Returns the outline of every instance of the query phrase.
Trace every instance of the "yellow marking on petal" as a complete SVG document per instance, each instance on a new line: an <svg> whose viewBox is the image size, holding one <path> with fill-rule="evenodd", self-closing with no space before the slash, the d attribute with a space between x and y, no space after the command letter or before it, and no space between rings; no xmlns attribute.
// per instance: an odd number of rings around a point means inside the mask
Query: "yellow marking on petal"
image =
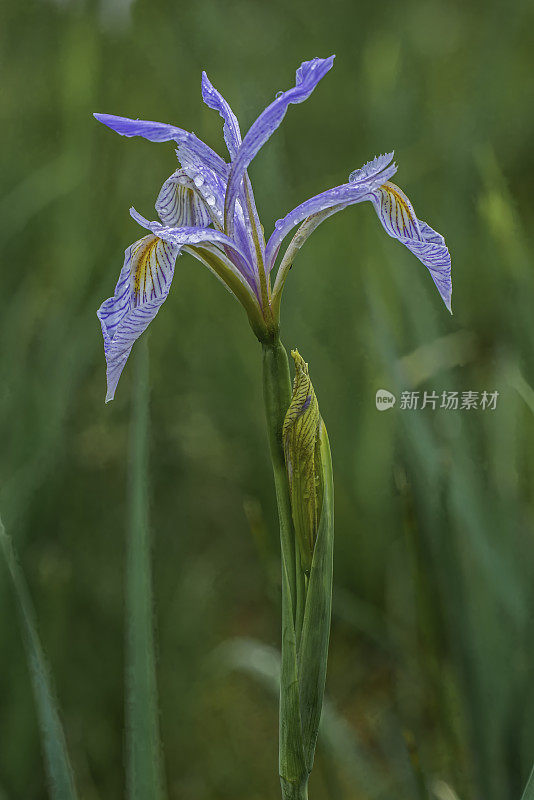
<svg viewBox="0 0 534 800"><path fill-rule="evenodd" d="M150 236L140 240L138 251L132 254L132 273L134 280L134 298L136 306L147 300L146 296L147 278L149 278L151 287L151 296L154 296L155 290L152 267L152 257L156 258L156 265L158 261L156 249L160 240L155 236Z"/></svg>
<svg viewBox="0 0 534 800"><path fill-rule="evenodd" d="M404 236L409 237L413 234L410 229L410 222L414 227L417 234L418 230L417 220L412 208L409 200L399 187L392 183L386 182L380 188L389 200L391 205L387 212L392 224L398 225L402 230Z"/></svg>

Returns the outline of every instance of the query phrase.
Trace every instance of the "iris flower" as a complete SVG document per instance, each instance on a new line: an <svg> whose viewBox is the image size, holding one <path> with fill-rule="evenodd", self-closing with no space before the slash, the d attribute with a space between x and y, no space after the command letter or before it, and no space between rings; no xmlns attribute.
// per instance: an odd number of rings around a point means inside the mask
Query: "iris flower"
<svg viewBox="0 0 534 800"><path fill-rule="evenodd" d="M165 181L154 205L160 221L147 220L132 208L130 214L148 233L128 247L114 295L103 303L97 313L102 327L107 368L107 402L113 398L121 374L134 342L148 326L167 297L173 278L177 258L183 251L191 254L211 270L244 306L255 334L261 342L270 342L277 336L281 293L290 267L303 242L324 219L349 206L364 201L372 203L386 232L406 246L427 268L447 308L451 309L451 261L443 237L417 217L408 198L390 179L396 171L392 153L379 156L351 173L346 183L324 191L301 204L277 221L266 243L247 169L254 158L281 123L289 106L305 101L334 64L333 57L315 58L300 65L294 87L277 95L242 137L238 121L229 105L203 72L202 79L202 96L205 103L222 117L224 137L230 160L224 160L194 134L169 124L127 118L105 114L95 114L96 119L125 137L139 136L154 142L175 141L180 167ZM284 239L299 224L280 262L273 284L270 279Z"/></svg>

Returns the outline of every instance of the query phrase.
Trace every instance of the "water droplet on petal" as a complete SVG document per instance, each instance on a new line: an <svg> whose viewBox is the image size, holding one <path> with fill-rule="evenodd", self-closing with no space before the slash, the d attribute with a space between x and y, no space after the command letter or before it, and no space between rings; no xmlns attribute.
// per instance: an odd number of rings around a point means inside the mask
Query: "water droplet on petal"
<svg viewBox="0 0 534 800"><path fill-rule="evenodd" d="M281 97L284 93L283 91L278 91L275 96L277 98Z"/></svg>
<svg viewBox="0 0 534 800"><path fill-rule="evenodd" d="M204 177L200 174L196 174L194 178L194 183L197 188L199 188L203 185L204 181Z"/></svg>
<svg viewBox="0 0 534 800"><path fill-rule="evenodd" d="M355 182L364 177L364 170L362 169L356 169L350 174L349 178L349 182Z"/></svg>
<svg viewBox="0 0 534 800"><path fill-rule="evenodd" d="M275 228L277 228L277 229L281 227L283 223L283 219L278 219L275 223Z"/></svg>
<svg viewBox="0 0 534 800"><path fill-rule="evenodd" d="M206 203L210 206L214 206L215 204L215 197L212 195L207 195L205 198Z"/></svg>

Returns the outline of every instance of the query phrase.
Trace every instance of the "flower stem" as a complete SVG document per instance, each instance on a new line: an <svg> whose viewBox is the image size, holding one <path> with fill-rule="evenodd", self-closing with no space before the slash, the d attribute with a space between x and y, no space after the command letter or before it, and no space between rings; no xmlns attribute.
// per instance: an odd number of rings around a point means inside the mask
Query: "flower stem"
<svg viewBox="0 0 534 800"><path fill-rule="evenodd" d="M281 781L282 791L282 800L308 800L308 783L307 779L301 784L292 784L282 779Z"/></svg>
<svg viewBox="0 0 534 800"><path fill-rule="evenodd" d="M308 771L305 761L301 727L297 651L300 633L303 602L304 580L296 545L287 475L282 440L282 429L285 415L291 400L291 385L287 352L278 338L274 342L263 344L263 382L267 425L279 515L282 570L282 648L280 690L279 750L279 769L283 800L307 800Z"/></svg>
<svg viewBox="0 0 534 800"><path fill-rule="evenodd" d="M296 570L295 545L290 497L282 441L282 428L285 415L291 401L291 384L287 352L278 338L275 342L263 345L263 382L265 406L271 458L273 470L279 517L282 555L290 576L291 583ZM296 597L293 598L292 613L295 619Z"/></svg>

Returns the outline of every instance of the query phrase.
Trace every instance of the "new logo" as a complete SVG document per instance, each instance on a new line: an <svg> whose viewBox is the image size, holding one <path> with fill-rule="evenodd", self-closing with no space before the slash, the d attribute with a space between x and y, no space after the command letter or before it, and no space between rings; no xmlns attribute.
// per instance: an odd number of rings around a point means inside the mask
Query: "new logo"
<svg viewBox="0 0 534 800"><path fill-rule="evenodd" d="M375 397L376 407L378 410L383 411L392 408L396 402L396 398L393 394L388 391L384 389L379 389L376 393L376 399Z"/></svg>

